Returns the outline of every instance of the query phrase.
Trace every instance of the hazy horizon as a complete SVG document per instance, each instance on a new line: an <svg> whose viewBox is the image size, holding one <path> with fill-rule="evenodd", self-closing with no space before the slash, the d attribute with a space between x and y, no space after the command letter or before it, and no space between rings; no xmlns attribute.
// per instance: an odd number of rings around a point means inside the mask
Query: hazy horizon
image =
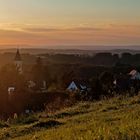
<svg viewBox="0 0 140 140"><path fill-rule="evenodd" d="M88 50L86 51L91 50L95 51L97 50L101 51L104 50L102 51L107 50L140 50L140 45L136 45L130 46L132 45L128 46L130 45L124 46L114 46L116 45L112 46L104 45L100 46L102 45L88 46L89 45L85 46L78 46L80 45L76 46L75 45L73 46L67 46L69 45L63 46L41 46L25 45L21 46L15 45L0 45L0 50L5 50L3 49L8 50L19 49L23 50L21 49L45 49L52 50L50 49L55 50Z"/></svg>

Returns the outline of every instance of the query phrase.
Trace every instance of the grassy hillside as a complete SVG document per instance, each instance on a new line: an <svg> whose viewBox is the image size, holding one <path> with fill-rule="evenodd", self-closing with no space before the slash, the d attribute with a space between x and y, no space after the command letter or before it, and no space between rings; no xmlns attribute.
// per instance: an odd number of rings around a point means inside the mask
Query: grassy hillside
<svg viewBox="0 0 140 140"><path fill-rule="evenodd" d="M45 113L38 114L27 117L21 117L15 120L11 120L9 124L4 122L0 122L0 139L29 140L95 140L93 139L100 140L126 140L124 139L131 140L140 140L140 95L133 97L122 97L122 96L111 99L92 103L88 102L79 103L71 108L67 108L54 114L50 114L46 117Z"/></svg>

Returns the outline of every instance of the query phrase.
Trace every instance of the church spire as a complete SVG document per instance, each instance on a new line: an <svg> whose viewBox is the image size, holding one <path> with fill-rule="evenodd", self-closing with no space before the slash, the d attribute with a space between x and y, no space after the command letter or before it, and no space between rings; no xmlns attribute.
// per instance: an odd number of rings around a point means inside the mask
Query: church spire
<svg viewBox="0 0 140 140"><path fill-rule="evenodd" d="M13 60L18 61L22 61L21 56L18 48L15 56L15 59Z"/></svg>

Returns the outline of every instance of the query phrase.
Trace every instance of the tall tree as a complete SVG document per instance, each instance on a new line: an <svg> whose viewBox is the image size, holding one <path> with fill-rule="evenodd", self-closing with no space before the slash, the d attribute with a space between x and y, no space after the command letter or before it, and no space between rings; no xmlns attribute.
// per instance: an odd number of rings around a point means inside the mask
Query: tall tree
<svg viewBox="0 0 140 140"><path fill-rule="evenodd" d="M36 63L32 68L32 78L33 80L36 84L36 88L39 89L42 87L42 84L45 79L44 74L45 76L45 73L43 63L41 57L38 57L36 61Z"/></svg>

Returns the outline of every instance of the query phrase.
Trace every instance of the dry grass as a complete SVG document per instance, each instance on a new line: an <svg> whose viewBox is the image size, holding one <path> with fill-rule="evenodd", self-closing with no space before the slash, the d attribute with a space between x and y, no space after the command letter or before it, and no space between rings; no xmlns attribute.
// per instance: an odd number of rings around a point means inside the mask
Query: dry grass
<svg viewBox="0 0 140 140"><path fill-rule="evenodd" d="M9 127L4 127L0 128L0 139L29 140L139 140L140 138L140 100L140 95L133 97L125 97L121 96L110 99L92 103L88 102L79 103L73 107L67 108L46 116L48 117L39 118L40 114L37 114L38 121L34 122L30 124L22 123L18 124L9 124Z"/></svg>

